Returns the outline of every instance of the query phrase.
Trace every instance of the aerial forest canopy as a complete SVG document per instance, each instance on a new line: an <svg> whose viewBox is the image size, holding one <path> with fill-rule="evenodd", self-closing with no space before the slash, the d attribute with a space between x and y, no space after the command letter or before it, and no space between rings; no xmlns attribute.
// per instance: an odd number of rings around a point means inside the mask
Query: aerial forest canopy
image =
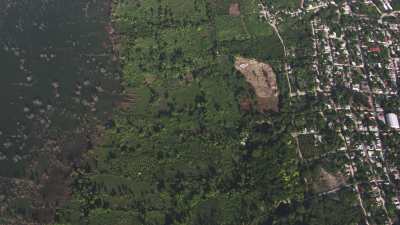
<svg viewBox="0 0 400 225"><path fill-rule="evenodd" d="M315 90L310 67L311 47L310 15L304 13L299 17L283 17L276 29L260 15L260 3L270 6L275 10L297 10L301 4L293 1L223 0L120 0L115 5L113 17L119 40L118 48L123 67L123 81L128 99L107 129L103 142L87 154L87 163L74 172L75 180L72 200L57 213L58 224L119 225L157 225L172 224L176 225L305 224L315 225L328 224L359 224L363 219L354 191L348 184L353 181L344 177L342 169L347 159L341 152L334 156L330 152L343 146L344 142L330 121L337 121L333 111L324 118L320 112L323 105L321 99L326 97L307 93L292 98L301 88ZM238 57L262 65L276 76L273 105L262 107L268 110L260 110L260 97L252 79L240 73L243 64L234 65ZM322 134L318 136L299 132L310 126ZM287 75L289 67L295 67L294 74L289 80ZM339 187L339 191L325 194Z"/></svg>
<svg viewBox="0 0 400 225"><path fill-rule="evenodd" d="M0 225L390 225L400 224L400 0L0 0Z"/></svg>

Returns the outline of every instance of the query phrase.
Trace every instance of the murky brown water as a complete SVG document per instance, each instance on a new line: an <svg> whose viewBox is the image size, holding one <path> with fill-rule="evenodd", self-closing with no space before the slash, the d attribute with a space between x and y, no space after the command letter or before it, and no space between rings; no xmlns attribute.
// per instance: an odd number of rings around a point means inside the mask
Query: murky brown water
<svg viewBox="0 0 400 225"><path fill-rule="evenodd" d="M2 181L12 183L15 177L37 184L49 183L54 169L67 176L71 165L84 148L90 147L90 136L94 135L94 124L101 125L109 115L119 92L119 69L112 52L111 44L107 31L109 24L109 1L105 0L0 0L0 177ZM61 176L56 179L65 179Z"/></svg>

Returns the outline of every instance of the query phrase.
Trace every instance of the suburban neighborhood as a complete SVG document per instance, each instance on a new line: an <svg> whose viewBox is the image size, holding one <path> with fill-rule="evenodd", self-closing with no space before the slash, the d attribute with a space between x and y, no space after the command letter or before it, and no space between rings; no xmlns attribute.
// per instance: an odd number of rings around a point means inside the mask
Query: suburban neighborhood
<svg viewBox="0 0 400 225"><path fill-rule="evenodd" d="M345 156L341 164L336 164L338 173L346 177L344 182L337 182L322 194L328 194L350 186L364 215L365 224L394 224L393 217L400 212L400 200L399 143L400 133L399 118L400 102L398 97L400 80L400 10L398 2L387 0L339 1L307 0L301 9L283 12L287 15L294 17L305 17L310 14L309 24L312 34L312 52L305 55L298 55L289 48L289 55L294 58L305 57L313 63L306 65L310 71L309 84L301 87L295 79L291 80L292 92L289 99L294 102L299 101L309 96L314 96L322 102L312 108L313 113L319 114L321 120L329 125L339 139L333 149L323 153L318 152L308 153L310 146L299 145L299 156L305 160L318 160L329 155L339 158ZM312 123L304 123L293 135L299 139L313 139L310 145L321 146L328 137ZM274 13L265 13L266 7L262 5L261 17L267 16L271 22L279 19L268 15L283 13L278 10ZM287 72L296 77L297 67L293 66ZM316 147L316 152L321 149Z"/></svg>

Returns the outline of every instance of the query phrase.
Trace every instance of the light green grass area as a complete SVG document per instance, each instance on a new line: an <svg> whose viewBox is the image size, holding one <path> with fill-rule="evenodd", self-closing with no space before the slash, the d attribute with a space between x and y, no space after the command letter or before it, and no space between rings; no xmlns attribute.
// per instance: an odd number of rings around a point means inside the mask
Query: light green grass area
<svg viewBox="0 0 400 225"><path fill-rule="evenodd" d="M229 15L229 8L230 4L235 3L241 3L241 0L213 0L214 5L215 7L216 15Z"/></svg>
<svg viewBox="0 0 400 225"><path fill-rule="evenodd" d="M232 17L228 15L225 15L221 16L217 16L216 19L216 25L218 42L219 41L241 40L245 40L250 38L249 34L246 32L246 28L244 25L241 17Z"/></svg>
<svg viewBox="0 0 400 225"><path fill-rule="evenodd" d="M138 18L145 20L147 20L152 17L156 18L160 15L171 15L177 19L183 19L200 20L205 19L206 15L206 1L200 0L195 1L179 0L139 0L135 1L126 1L120 2L116 8L115 14L119 15Z"/></svg>
<svg viewBox="0 0 400 225"><path fill-rule="evenodd" d="M259 0L211 0L214 2L216 9L216 14L219 15L229 15L229 8L231 4L238 3L240 8L241 15L258 14L259 14L259 9L260 9L258 5L259 4Z"/></svg>
<svg viewBox="0 0 400 225"><path fill-rule="evenodd" d="M190 26L185 27L181 27L176 29L166 29L161 32L161 40L165 42L166 46L165 51L168 56L174 54L174 51L179 50L181 51L185 58L189 58L195 61L201 61L201 59L206 58L210 49L212 45L211 39L208 30L208 26L200 26L196 27Z"/></svg>
<svg viewBox="0 0 400 225"><path fill-rule="evenodd" d="M246 40L252 38L265 37L275 35L270 25L264 21L256 15L251 14L247 16L234 17L227 15L217 16L216 20L217 39L221 42L223 41L240 40Z"/></svg>
<svg viewBox="0 0 400 225"><path fill-rule="evenodd" d="M292 10L296 9L300 7L300 0L267 0L267 3L271 5L276 9L283 9Z"/></svg>
<svg viewBox="0 0 400 225"><path fill-rule="evenodd" d="M153 30L162 29L171 26L180 26L175 22L185 23L189 24L194 23L200 24L207 20L206 0L189 1L185 0L138 0L136 1L121 1L116 8L114 12L115 18L117 22L117 27L121 32L126 33L138 32L142 34L151 34Z"/></svg>
<svg viewBox="0 0 400 225"><path fill-rule="evenodd" d="M247 29L251 36L255 38L262 37L266 37L270 36L275 35L273 30L271 26L267 23L258 17L251 15L253 16L248 16L243 19Z"/></svg>
<svg viewBox="0 0 400 225"><path fill-rule="evenodd" d="M225 54L242 54L246 56L264 59L275 57L281 58L282 54L282 47L271 26L259 17L259 10L258 1L254 0L250 0L245 3L243 1L225 0L220 0L218 7L221 12L222 7L224 12L229 12L229 4L237 2L240 4L241 15L237 17L234 17L227 14L223 15L217 15L215 19L217 38L221 52Z"/></svg>
<svg viewBox="0 0 400 225"><path fill-rule="evenodd" d="M129 58L125 67L127 82L132 84L143 82L146 76L151 75L158 77L162 74L173 77L182 76L196 68L200 68L205 66L212 61L210 54L213 42L208 31L208 27L204 25L198 26L185 26L160 30L158 34L158 40L148 36L140 37L130 44L133 46L129 50Z"/></svg>
<svg viewBox="0 0 400 225"><path fill-rule="evenodd" d="M202 0L191 1L185 0L163 0L162 3L166 8L170 9L174 16L174 17L179 18L189 18L193 20L201 20L206 19L206 2L208 1Z"/></svg>
<svg viewBox="0 0 400 225"><path fill-rule="evenodd" d="M242 3L241 4L240 11L241 9L241 15L246 17L249 16L256 16L258 17L260 13L261 7L260 9L260 5L259 7L260 1L258 0L241 0Z"/></svg>
<svg viewBox="0 0 400 225"><path fill-rule="evenodd" d="M255 38L242 41L226 41L221 43L220 46L221 51L225 54L242 55L246 57L255 58L265 60L276 60L280 61L283 57L283 49L278 38L274 35L271 36Z"/></svg>

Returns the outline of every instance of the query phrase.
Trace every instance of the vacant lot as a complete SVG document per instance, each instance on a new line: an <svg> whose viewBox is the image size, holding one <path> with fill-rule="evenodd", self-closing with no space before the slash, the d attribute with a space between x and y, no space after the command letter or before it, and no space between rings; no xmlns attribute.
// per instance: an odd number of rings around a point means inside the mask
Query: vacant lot
<svg viewBox="0 0 400 225"><path fill-rule="evenodd" d="M270 65L265 63L259 62L253 59L249 59L240 57L236 57L235 68L242 73L245 77L247 81L253 88L257 97L257 107L258 111L262 112L269 111L280 111L278 106L279 100L278 95L279 93L276 80L276 75Z"/></svg>

